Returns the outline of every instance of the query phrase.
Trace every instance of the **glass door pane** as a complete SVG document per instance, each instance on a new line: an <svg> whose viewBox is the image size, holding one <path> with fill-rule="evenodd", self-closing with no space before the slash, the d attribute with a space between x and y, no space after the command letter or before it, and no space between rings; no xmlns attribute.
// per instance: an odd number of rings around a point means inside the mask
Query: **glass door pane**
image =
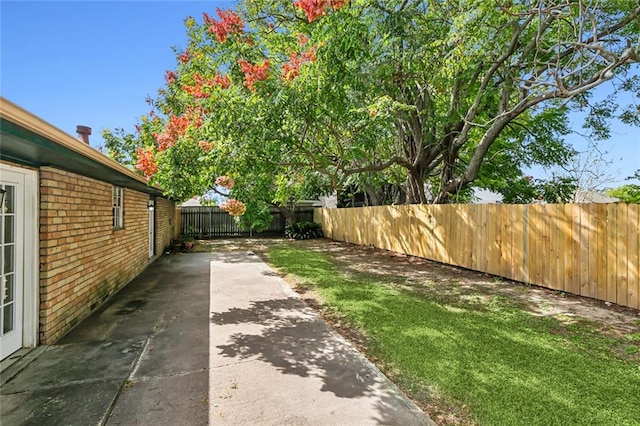
<svg viewBox="0 0 640 426"><path fill-rule="evenodd" d="M0 186L5 193L4 203L0 208L0 254L2 258L0 265L0 337L15 330L16 326L16 313L14 296L15 294L16 252L16 228L15 187L7 185Z"/></svg>
<svg viewBox="0 0 640 426"><path fill-rule="evenodd" d="M0 164L0 184L4 197L4 201L0 206L0 360L4 359L22 347L24 335L23 323L24 293L24 278L25 206L25 174L15 172Z"/></svg>

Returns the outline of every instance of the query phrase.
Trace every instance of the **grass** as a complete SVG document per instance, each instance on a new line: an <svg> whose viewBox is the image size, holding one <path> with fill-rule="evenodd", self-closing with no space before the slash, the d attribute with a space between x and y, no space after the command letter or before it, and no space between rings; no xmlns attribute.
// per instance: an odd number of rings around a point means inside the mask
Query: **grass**
<svg viewBox="0 0 640 426"><path fill-rule="evenodd" d="M503 297L484 298L434 297L413 290L401 282L364 273L344 273L328 255L308 249L285 244L272 247L267 251L271 264L317 291L327 306L367 336L367 356L376 360L386 374L410 395L426 406L433 406L433 401L450 401L469 416L471 423L494 425L640 425L640 368L636 354L637 345L629 346L629 339L617 340L602 334L590 323L569 321L565 318L535 316Z"/></svg>

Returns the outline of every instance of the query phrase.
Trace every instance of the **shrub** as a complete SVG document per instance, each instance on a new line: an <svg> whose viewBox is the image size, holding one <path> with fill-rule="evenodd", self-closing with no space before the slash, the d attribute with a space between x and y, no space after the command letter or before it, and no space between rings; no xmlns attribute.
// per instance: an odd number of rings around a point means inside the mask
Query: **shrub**
<svg viewBox="0 0 640 426"><path fill-rule="evenodd" d="M321 226L319 223L311 222L299 222L292 225L287 224L285 228L285 238L291 239L302 240L318 238L324 237Z"/></svg>

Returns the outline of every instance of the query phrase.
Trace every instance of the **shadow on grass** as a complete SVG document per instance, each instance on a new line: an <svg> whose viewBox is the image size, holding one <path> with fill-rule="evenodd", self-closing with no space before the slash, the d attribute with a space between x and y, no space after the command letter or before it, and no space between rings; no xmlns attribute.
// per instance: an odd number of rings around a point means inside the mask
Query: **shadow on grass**
<svg viewBox="0 0 640 426"><path fill-rule="evenodd" d="M424 387L434 386L456 400L468 405L474 417L482 424L545 424L636 424L640 414L640 371L637 365L614 358L607 352L589 349L601 346L603 337L585 334L573 335L571 339L550 331L559 324L557 319L535 317L505 301L495 300L488 305L477 306L467 303L454 303L445 299L432 300L423 295L352 274L342 274L326 256L306 250L277 247L269 251L272 262L283 270L315 285L328 304L363 330L370 338L369 355L378 358L408 390L417 393Z"/></svg>

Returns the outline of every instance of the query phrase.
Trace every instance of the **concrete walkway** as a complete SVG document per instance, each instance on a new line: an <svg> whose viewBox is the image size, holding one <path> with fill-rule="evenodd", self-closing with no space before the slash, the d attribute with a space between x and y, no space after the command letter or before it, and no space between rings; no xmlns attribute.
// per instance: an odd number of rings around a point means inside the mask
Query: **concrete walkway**
<svg viewBox="0 0 640 426"><path fill-rule="evenodd" d="M126 287L104 307L82 323L58 344L40 349L38 355L2 372L0 394L0 422L4 425L207 425L363 425L376 424L421 425L433 423L372 365L330 329L255 255L245 252L165 255Z"/></svg>

